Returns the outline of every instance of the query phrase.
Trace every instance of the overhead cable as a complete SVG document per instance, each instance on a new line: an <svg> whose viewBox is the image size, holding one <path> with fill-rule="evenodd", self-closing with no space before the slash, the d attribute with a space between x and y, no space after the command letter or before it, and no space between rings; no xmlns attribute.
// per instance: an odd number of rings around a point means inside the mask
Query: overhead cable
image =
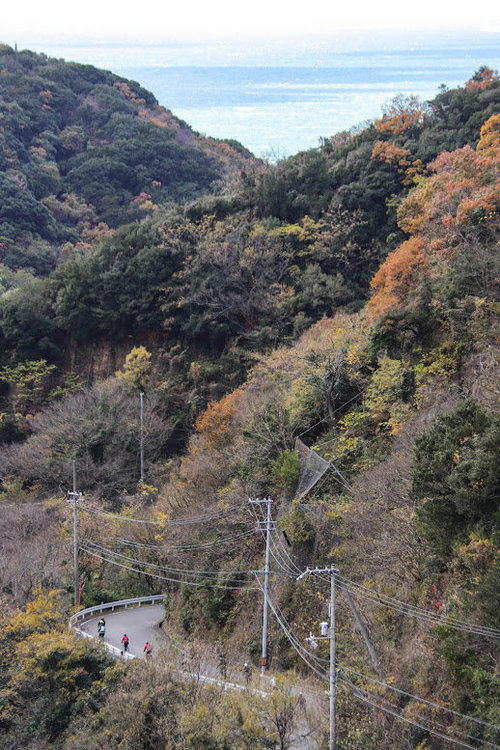
<svg viewBox="0 0 500 750"><path fill-rule="evenodd" d="M473 722L482 726L488 727L500 732L500 726L489 723L472 716L463 714L441 704L438 704L398 688L393 685L376 679L359 672L345 665L339 664L340 669L350 672L360 678L366 680L423 704L444 711L462 719Z"/></svg>
<svg viewBox="0 0 500 750"><path fill-rule="evenodd" d="M218 577L222 575L227 577L236 579L244 575L253 575L253 571L242 571L234 573L221 571L196 570L185 568L177 568L166 565L164 566L150 562L141 560L122 554L98 544L87 541L86 544L100 552L136 564L174 574L180 574L201 577Z"/></svg>
<svg viewBox="0 0 500 750"><path fill-rule="evenodd" d="M132 523L148 525L164 527L169 526L183 526L204 523L213 520L217 520L223 518L227 518L229 512L234 509L241 506L231 507L223 510L219 510L213 513L207 513L203 515L186 519L171 519L160 521L133 518L107 512L84 504L81 509L82 511L99 515L119 522L128 523ZM243 521L233 521L233 523L243 523Z"/></svg>
<svg viewBox="0 0 500 750"><path fill-rule="evenodd" d="M299 438L311 431L317 427L321 424L331 419L334 414L341 410L346 406L353 402L354 400L358 399L361 394L360 392L342 404L326 416L305 430L296 437Z"/></svg>
<svg viewBox="0 0 500 750"><path fill-rule="evenodd" d="M293 637L284 625L281 620L272 601L268 597L268 603L285 635L302 660L323 680L328 680L327 673L320 671L320 667L311 663L310 659L314 660L314 658L300 643L295 637ZM264 592L264 588L257 579L257 582L262 592Z"/></svg>
<svg viewBox="0 0 500 750"><path fill-rule="evenodd" d="M253 530L221 537L210 542L204 542L187 544L171 545L156 545L132 540L121 537L116 537L115 542L126 546L157 551L178 552L187 552L197 550L202 550L224 545L231 544L237 541L242 541L254 535Z"/></svg>
<svg viewBox="0 0 500 750"><path fill-rule="evenodd" d="M145 571L135 567L118 562L116 560L110 559L88 548L81 547L86 553L105 562L142 575L146 575L153 578L189 586L208 588L213 588L229 590L242 590L246 591L257 590L259 588L246 585L244 586L228 586L216 583L210 583L207 581L200 582L185 580L181 578L174 578Z"/></svg>
<svg viewBox="0 0 500 750"><path fill-rule="evenodd" d="M445 626L471 634L493 639L500 639L500 631L492 628L461 620L442 614L435 613L423 608L412 605L392 597L382 594L371 589L339 576L335 585L341 588L345 587L349 593L381 606L386 606L406 615L416 618L435 626ZM316 578L324 582L328 582L331 580L325 576L318 574Z"/></svg>
<svg viewBox="0 0 500 750"><path fill-rule="evenodd" d="M346 684L357 698L374 708L390 715L399 720L409 724L451 743L458 745L469 750L479 750L474 746L443 733L420 722L415 721L401 714L396 707L389 703L390 707L383 705L372 700L373 696L367 695L367 692L360 689L349 680L340 672L338 675L340 680Z"/></svg>
<svg viewBox="0 0 500 750"><path fill-rule="evenodd" d="M434 625L442 625L474 634L494 639L500 639L500 631L492 628L465 621L462 621L444 614L438 614L417 606L406 603L389 596L375 592L373 590L349 580L343 579L350 593L378 604L390 607L399 611L403 614L409 615L430 623Z"/></svg>

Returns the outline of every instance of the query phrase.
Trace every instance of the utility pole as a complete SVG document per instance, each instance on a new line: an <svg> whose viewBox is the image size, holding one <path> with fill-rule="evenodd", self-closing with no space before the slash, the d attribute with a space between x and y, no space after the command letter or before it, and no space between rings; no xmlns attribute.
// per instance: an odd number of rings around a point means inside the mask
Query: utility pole
<svg viewBox="0 0 500 750"><path fill-rule="evenodd" d="M296 578L300 580L307 575L322 574L328 573L330 576L330 598L329 611L330 619L328 635L324 634L322 626L322 636L316 637L311 635L307 640L311 641L313 644L318 640L323 640L328 639L330 643L329 687L329 703L330 723L329 750L335 750L336 740L336 715L335 711L336 697L336 674L335 663L336 659L335 654L336 649L335 630L335 591L336 579L340 572L333 565L326 568L307 569ZM328 622L321 625L328 626Z"/></svg>
<svg viewBox="0 0 500 750"><path fill-rule="evenodd" d="M142 485L144 482L144 445L143 422L143 402L144 394L142 391L140 394L140 481Z"/></svg>
<svg viewBox="0 0 500 750"><path fill-rule="evenodd" d="M78 553L79 549L78 534L77 502L82 498L82 493L78 493L76 489L76 463L73 459L73 490L67 492L68 502L73 502L73 549L74 571L74 602L75 606L78 606L79 600L79 574Z"/></svg>
<svg viewBox="0 0 500 750"><path fill-rule="evenodd" d="M329 676L330 692L330 727L329 750L334 750L335 746L336 726L335 701L336 701L336 682L335 659L335 650L336 646L335 637L335 581L336 569L332 566L330 571L331 579L330 623L330 672Z"/></svg>
<svg viewBox="0 0 500 750"><path fill-rule="evenodd" d="M255 505L267 505L267 512L266 521L257 520L257 531L266 531L266 549L265 558L264 581L263 623L261 661L261 674L264 675L268 665L267 641L268 619L269 581L270 549L270 533L274 526L271 514L272 499L270 497L263 499L249 500L249 503Z"/></svg>

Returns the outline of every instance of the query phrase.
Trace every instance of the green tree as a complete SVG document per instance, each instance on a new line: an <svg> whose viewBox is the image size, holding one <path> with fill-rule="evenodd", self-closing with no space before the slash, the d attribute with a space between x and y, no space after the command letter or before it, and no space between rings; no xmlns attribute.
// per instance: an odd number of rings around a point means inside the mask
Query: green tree
<svg viewBox="0 0 500 750"><path fill-rule="evenodd" d="M498 530L498 500L500 493L500 417L487 415L475 401L463 400L452 414L438 417L431 429L417 440L414 463L411 476L411 495L417 502L417 522L420 530L434 554L443 559L448 559L455 545L466 541L474 530L489 536Z"/></svg>
<svg viewBox="0 0 500 750"><path fill-rule="evenodd" d="M47 294L47 281L37 279L29 274L24 274L18 280L21 284L16 288L12 288L0 297L0 339L2 343L4 361L7 365L9 353L11 360L45 360L50 363L58 362L61 355L56 327L54 323L50 300Z"/></svg>
<svg viewBox="0 0 500 750"><path fill-rule="evenodd" d="M0 382L6 382L12 385L15 389L14 400L14 409L18 411L22 410L24 413L29 408L33 406L39 406L47 394L47 383L51 374L57 369L55 365L49 365L46 360L38 360L34 361L21 362L14 366L8 367L0 368Z"/></svg>

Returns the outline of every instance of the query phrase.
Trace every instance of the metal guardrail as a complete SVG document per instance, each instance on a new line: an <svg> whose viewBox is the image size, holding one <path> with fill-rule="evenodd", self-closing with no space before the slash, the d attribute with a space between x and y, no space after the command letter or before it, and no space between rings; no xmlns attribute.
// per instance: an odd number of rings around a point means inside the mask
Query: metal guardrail
<svg viewBox="0 0 500 750"><path fill-rule="evenodd" d="M81 636L95 640L95 636L88 633L75 626L79 622L85 621L95 615L108 611L112 612L131 607L139 607L145 605L152 605L162 601L165 597L164 593L148 597L141 597L104 603L81 610L70 617L68 623L68 627L73 628ZM108 643L104 643L105 649L116 657L128 659L132 659L136 656L128 652L124 652L118 648Z"/></svg>
<svg viewBox="0 0 500 750"><path fill-rule="evenodd" d="M152 596L136 598L105 603L84 609L72 615L68 622L68 626L75 629L78 635L94 640L98 640L95 636L80 629L75 626L77 622L84 621L92 616L96 614L101 614L105 611L115 611L135 606L152 605L164 599L165 594L160 594ZM227 682L221 682L220 678L216 678L204 675L199 675L200 682L211 684L224 684L224 688L243 690L244 686L237 683ZM125 652L119 648L108 643L104 642L105 649L115 657L128 660L137 658L136 655L129 652ZM267 698L268 693L256 688L250 688L251 692ZM270 678L273 686L275 682L274 678Z"/></svg>
<svg viewBox="0 0 500 750"><path fill-rule="evenodd" d="M78 621L89 619L92 615L101 614L105 611L113 611L121 609L125 609L132 606L139 606L157 603L165 598L165 594L160 594L148 597L141 597L104 603L84 609L72 615L69 621L69 627L73 627Z"/></svg>

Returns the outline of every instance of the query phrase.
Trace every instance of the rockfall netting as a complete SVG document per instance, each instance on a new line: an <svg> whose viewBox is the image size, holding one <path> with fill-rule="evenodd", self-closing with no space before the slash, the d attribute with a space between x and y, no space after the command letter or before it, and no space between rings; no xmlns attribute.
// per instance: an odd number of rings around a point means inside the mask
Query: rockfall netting
<svg viewBox="0 0 500 750"><path fill-rule="evenodd" d="M301 472L297 489L295 495L296 500L308 493L317 483L329 468L332 466L330 462L323 458L315 451L309 448L297 437L295 444L295 449L299 457Z"/></svg>

